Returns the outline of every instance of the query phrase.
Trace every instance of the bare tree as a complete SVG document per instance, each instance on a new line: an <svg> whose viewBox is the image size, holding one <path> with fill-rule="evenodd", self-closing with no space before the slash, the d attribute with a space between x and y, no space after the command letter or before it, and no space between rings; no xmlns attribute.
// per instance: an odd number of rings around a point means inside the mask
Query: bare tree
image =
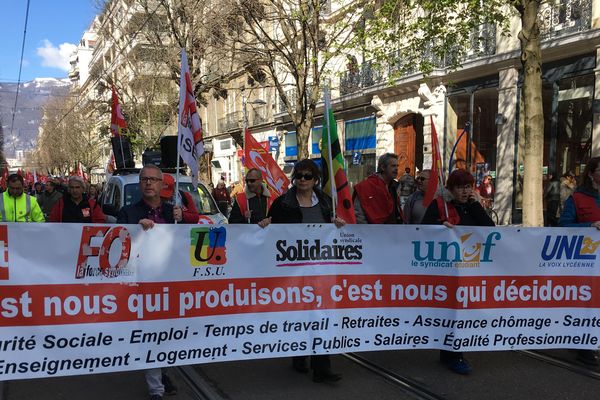
<svg viewBox="0 0 600 400"><path fill-rule="evenodd" d="M35 163L39 168L62 174L67 174L76 167L79 161L87 171L101 166L102 158L100 140L94 132L94 122L85 117L85 113L79 111L66 113L72 108L76 106L76 97L60 97L50 98L44 107L44 116L40 128L41 133L38 139L38 144L34 154Z"/></svg>
<svg viewBox="0 0 600 400"><path fill-rule="evenodd" d="M327 2L320 0L225 0L212 5L220 10L220 20L226 29L214 33L211 37L212 45L227 51L228 57L239 70L264 86L273 85L292 122L296 129L299 157L303 158L308 157L308 139L317 105L320 100L322 88L331 71L331 61L342 54L347 49L354 30L360 23L363 7L367 2L359 1L353 2L333 12L326 7Z"/></svg>

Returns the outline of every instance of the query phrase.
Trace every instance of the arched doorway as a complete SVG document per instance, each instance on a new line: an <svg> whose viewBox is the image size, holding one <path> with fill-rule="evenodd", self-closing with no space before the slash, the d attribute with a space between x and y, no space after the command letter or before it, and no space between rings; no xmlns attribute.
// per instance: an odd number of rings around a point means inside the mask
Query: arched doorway
<svg viewBox="0 0 600 400"><path fill-rule="evenodd" d="M401 118L394 124L394 153L399 156L399 168L398 173L400 177L403 174L406 167L410 168L411 174L415 175L415 168L423 170L423 127L424 119L420 114L411 113Z"/></svg>

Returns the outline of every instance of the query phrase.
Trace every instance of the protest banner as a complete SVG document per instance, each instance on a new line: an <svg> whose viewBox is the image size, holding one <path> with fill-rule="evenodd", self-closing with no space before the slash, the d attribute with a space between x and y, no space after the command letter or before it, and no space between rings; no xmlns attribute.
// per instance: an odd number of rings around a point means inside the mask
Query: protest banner
<svg viewBox="0 0 600 400"><path fill-rule="evenodd" d="M349 225L338 230L331 224L272 225L263 230L256 226L158 225L146 232L136 225L4 224L0 226L2 258L0 280L0 380L95 373L232 360L363 351L427 348L467 351L561 348L598 349L600 338L600 283L597 260L600 234L596 229L572 229L416 226Z"/></svg>

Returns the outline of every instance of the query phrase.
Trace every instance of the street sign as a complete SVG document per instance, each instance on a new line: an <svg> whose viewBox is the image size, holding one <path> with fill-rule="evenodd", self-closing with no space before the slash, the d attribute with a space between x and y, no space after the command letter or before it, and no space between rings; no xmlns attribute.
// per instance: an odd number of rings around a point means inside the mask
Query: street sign
<svg viewBox="0 0 600 400"><path fill-rule="evenodd" d="M279 147L279 143L278 138L277 136L270 136L268 137L269 141L269 151L278 151Z"/></svg>

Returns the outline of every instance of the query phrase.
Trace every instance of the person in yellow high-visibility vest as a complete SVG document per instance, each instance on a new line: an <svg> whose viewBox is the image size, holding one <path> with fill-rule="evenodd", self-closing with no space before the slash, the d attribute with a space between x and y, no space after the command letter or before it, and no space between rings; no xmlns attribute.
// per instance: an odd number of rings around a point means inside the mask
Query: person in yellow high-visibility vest
<svg viewBox="0 0 600 400"><path fill-rule="evenodd" d="M45 222L45 218L35 197L29 195L24 193L24 181L23 177L17 174L11 174L7 179L7 189L0 197L0 214L1 222Z"/></svg>

